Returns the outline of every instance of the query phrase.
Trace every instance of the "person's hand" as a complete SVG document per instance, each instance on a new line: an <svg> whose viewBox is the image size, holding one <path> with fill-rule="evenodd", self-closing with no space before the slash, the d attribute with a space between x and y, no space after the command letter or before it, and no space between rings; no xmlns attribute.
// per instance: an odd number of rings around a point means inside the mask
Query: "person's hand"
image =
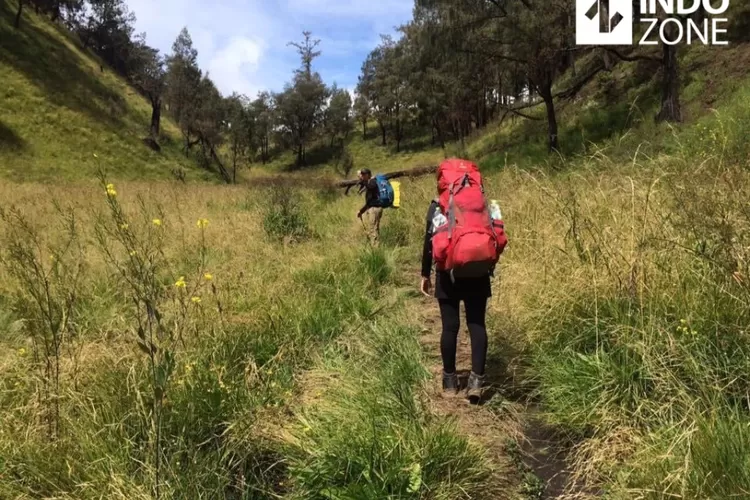
<svg viewBox="0 0 750 500"><path fill-rule="evenodd" d="M364 215L360 212L357 213L357 218L361 220L362 219L362 215Z"/></svg>
<svg viewBox="0 0 750 500"><path fill-rule="evenodd" d="M430 278L424 277L422 277L421 282L420 291L427 297L431 297L430 292L432 285Z"/></svg>

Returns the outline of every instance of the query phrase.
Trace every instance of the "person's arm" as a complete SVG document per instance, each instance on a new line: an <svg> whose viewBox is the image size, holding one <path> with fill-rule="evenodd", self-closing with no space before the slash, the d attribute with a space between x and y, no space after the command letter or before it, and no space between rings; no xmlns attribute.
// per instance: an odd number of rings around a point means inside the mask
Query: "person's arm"
<svg viewBox="0 0 750 500"><path fill-rule="evenodd" d="M432 201L428 210L426 221L426 226L423 243L422 266L421 274L423 278L430 278L431 274L433 257L432 254L432 220L435 214L437 205L434 201Z"/></svg>
<svg viewBox="0 0 750 500"><path fill-rule="evenodd" d="M365 211L372 207L376 206L376 201L379 195L379 191L375 179L370 179L366 184L365 205L359 210L359 215L361 218Z"/></svg>

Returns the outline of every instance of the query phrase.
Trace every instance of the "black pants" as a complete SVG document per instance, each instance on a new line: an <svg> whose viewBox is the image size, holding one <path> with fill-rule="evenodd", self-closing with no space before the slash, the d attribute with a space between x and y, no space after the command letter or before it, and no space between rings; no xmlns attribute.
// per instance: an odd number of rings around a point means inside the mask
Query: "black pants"
<svg viewBox="0 0 750 500"><path fill-rule="evenodd" d="M479 376L484 375L487 354L488 342L485 320L486 316L487 298L467 298L464 302L466 313L466 319L471 338L472 362L472 371ZM441 342L441 351L445 373L454 373L456 369L456 360L457 340L460 327L460 302L456 300L439 299L441 317L443 328Z"/></svg>

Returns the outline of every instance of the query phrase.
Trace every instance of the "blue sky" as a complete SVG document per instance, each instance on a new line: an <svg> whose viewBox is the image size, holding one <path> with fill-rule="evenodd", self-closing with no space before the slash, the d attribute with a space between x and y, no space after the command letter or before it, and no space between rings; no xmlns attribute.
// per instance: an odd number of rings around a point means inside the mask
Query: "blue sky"
<svg viewBox="0 0 750 500"><path fill-rule="evenodd" d="M293 69L300 65L295 47L286 46L289 41L300 41L305 29L321 40L319 48L323 53L314 64L328 85L335 81L341 88L354 89L363 60L380 41L379 34L395 34L394 28L411 19L413 0L125 0L136 16L136 30L147 34L147 43L167 54L182 27L187 26L199 55L199 64L212 78L225 96L236 90L254 98L260 90L282 91L284 83L290 80Z"/></svg>

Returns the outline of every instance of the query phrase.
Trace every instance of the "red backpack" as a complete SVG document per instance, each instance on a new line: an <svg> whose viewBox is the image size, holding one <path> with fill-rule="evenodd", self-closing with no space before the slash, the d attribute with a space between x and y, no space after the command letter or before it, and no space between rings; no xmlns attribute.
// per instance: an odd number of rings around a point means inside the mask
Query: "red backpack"
<svg viewBox="0 0 750 500"><path fill-rule="evenodd" d="M477 165L467 160L450 159L442 162L438 169L438 182L439 206L449 222L438 228L432 236L433 256L438 270L451 271L452 277L480 277L488 274L498 261L507 244L503 221L491 218L483 187L482 178Z"/></svg>

